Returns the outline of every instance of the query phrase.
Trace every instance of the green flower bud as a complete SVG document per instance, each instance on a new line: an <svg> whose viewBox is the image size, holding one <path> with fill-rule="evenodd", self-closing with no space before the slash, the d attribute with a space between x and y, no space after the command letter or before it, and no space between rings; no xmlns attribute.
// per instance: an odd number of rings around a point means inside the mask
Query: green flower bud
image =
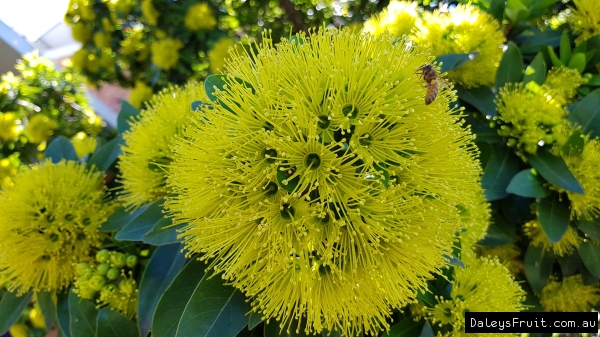
<svg viewBox="0 0 600 337"><path fill-rule="evenodd" d="M119 271L119 269L115 268L110 268L107 273L106 275L109 280L114 280L118 278L120 274Z"/></svg>
<svg viewBox="0 0 600 337"><path fill-rule="evenodd" d="M126 258L125 254L118 252L114 253L110 256L110 262L113 267L117 268L121 268L125 266L126 264Z"/></svg>
<svg viewBox="0 0 600 337"><path fill-rule="evenodd" d="M127 267L132 268L137 264L137 256L133 255L128 255L126 259L126 263Z"/></svg>
<svg viewBox="0 0 600 337"><path fill-rule="evenodd" d="M108 264L104 263L101 263L97 268L96 273L99 275L106 275L110 267Z"/></svg>
<svg viewBox="0 0 600 337"><path fill-rule="evenodd" d="M94 290L99 291L105 286L106 282L105 278L103 276L99 275L94 275L91 279L90 277L89 284L90 288Z"/></svg>
<svg viewBox="0 0 600 337"><path fill-rule="evenodd" d="M110 255L109 251L106 249L101 249L96 255L96 261L100 263L107 263L109 259Z"/></svg>
<svg viewBox="0 0 600 337"><path fill-rule="evenodd" d="M92 270L92 269L89 264L84 262L85 263L81 263L77 264L76 269L76 273L81 276L85 275L86 274L90 271Z"/></svg>

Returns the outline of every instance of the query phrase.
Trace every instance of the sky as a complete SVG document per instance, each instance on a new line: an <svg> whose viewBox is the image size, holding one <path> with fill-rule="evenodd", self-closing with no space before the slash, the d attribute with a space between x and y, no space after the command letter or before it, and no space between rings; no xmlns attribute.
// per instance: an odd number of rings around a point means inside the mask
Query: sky
<svg viewBox="0 0 600 337"><path fill-rule="evenodd" d="M36 40L56 24L62 21L70 0L0 0L0 18L3 22L25 38L32 42Z"/></svg>

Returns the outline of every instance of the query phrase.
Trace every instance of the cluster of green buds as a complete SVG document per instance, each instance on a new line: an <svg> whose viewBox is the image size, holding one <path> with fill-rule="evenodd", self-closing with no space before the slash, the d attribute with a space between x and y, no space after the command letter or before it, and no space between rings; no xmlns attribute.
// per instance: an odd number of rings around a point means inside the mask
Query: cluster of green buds
<svg viewBox="0 0 600 337"><path fill-rule="evenodd" d="M103 249L96 254L96 261L98 265L94 267L87 263L82 263L78 264L76 270L78 275L75 281L75 291L81 299L95 300L99 308L107 305L111 308L120 312L129 317L135 316L137 304L137 288L136 283L133 277L133 270L136 266L138 262L137 256L109 250Z"/></svg>

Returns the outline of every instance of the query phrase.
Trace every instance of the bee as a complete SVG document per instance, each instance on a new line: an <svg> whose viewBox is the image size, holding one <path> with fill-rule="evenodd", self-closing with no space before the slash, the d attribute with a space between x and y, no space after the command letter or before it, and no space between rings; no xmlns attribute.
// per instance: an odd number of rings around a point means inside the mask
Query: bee
<svg viewBox="0 0 600 337"><path fill-rule="evenodd" d="M425 97L425 101L426 105L430 104L436 99L440 86L447 87L447 85L443 79L439 75L435 69L432 64L426 64L417 69L420 71L416 73L423 76L423 80L427 83L423 86L427 88L427 92Z"/></svg>

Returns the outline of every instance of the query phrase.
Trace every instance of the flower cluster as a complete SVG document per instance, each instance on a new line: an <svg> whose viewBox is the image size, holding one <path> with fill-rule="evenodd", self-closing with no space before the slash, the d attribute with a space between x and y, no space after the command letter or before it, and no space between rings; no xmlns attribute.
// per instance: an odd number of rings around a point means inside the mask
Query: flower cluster
<svg viewBox="0 0 600 337"><path fill-rule="evenodd" d="M565 277L561 280L553 277L543 289L540 296L540 303L546 311L563 312L589 312L600 300L600 289L597 283L588 284L584 284L581 274Z"/></svg>
<svg viewBox="0 0 600 337"><path fill-rule="evenodd" d="M573 29L573 31L579 35L575 41L576 43L580 43L590 38L600 34L600 3L593 0L572 0L576 8L573 8L569 20Z"/></svg>

